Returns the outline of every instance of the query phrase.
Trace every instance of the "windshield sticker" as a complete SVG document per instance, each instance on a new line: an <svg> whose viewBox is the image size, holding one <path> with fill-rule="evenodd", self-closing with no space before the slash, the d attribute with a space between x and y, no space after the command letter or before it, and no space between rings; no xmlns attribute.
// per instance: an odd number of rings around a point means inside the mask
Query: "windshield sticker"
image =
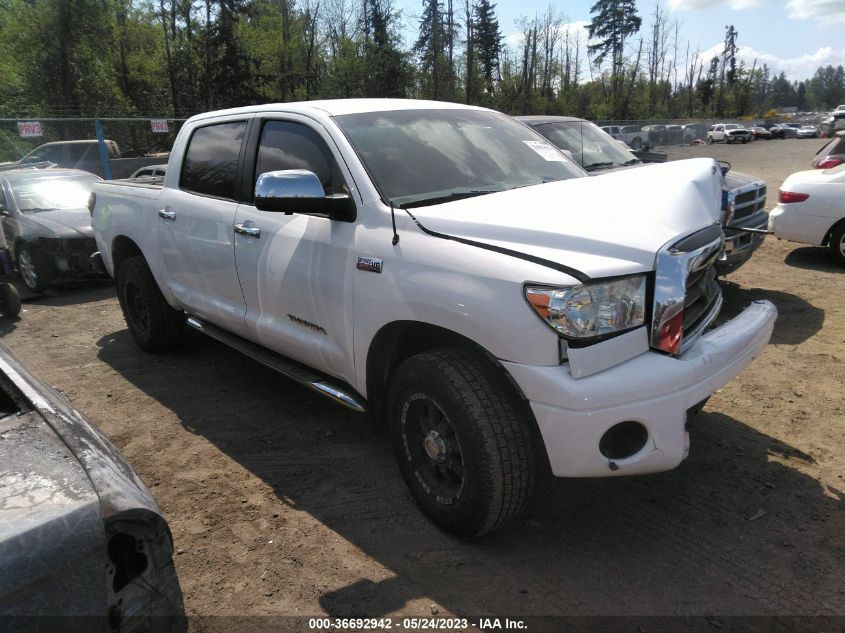
<svg viewBox="0 0 845 633"><path fill-rule="evenodd" d="M544 160L552 162L565 162L565 159L561 152L549 144L541 141L531 141L525 140L524 143L544 159Z"/></svg>

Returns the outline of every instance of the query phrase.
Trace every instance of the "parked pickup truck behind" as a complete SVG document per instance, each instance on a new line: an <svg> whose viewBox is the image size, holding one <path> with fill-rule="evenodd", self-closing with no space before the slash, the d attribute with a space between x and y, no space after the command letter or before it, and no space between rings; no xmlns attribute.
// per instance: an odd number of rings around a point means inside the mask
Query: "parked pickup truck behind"
<svg viewBox="0 0 845 633"><path fill-rule="evenodd" d="M388 428L401 472L419 505L441 527L465 537L478 537L499 527L526 507L537 475L547 469L561 477L633 475L673 469L688 455L687 413L741 371L767 344L777 312L771 302L756 302L721 327L708 331L723 301L713 267L725 240L719 224L721 188L718 166L708 158L655 166L646 180L637 169L593 179L536 133L507 116L480 108L414 100L334 100L246 107L194 116L179 131L162 185L104 182L96 184L92 219L103 263L114 278L129 330L142 349L159 352L178 344L185 323L355 410L369 410L375 422Z"/></svg>
<svg viewBox="0 0 845 633"><path fill-rule="evenodd" d="M20 166L24 167L46 162L61 167L86 171L105 177L98 139L89 140L78 140L49 142L39 146L15 162L0 163L0 167ZM161 154L129 157L122 155L119 147L115 141L104 139L104 146L112 178L125 178L141 167L159 163L164 159Z"/></svg>

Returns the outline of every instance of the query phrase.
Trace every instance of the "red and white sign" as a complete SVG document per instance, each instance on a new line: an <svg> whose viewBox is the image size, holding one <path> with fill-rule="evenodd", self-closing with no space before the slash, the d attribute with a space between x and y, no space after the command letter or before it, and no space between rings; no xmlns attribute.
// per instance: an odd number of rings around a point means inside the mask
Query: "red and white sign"
<svg viewBox="0 0 845 633"><path fill-rule="evenodd" d="M168 133L168 123L166 119L150 119L152 133Z"/></svg>
<svg viewBox="0 0 845 633"><path fill-rule="evenodd" d="M40 121L18 121L17 125L20 137L24 138L41 137L43 134L42 126Z"/></svg>

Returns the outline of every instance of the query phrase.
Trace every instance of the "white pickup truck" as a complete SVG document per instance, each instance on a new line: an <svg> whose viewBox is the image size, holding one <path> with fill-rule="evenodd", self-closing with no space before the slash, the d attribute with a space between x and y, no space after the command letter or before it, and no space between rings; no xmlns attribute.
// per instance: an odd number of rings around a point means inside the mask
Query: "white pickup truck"
<svg viewBox="0 0 845 633"><path fill-rule="evenodd" d="M592 178L529 128L502 114L481 108L412 100L340 100L253 106L191 117L176 138L163 185L98 182L92 204L96 238L103 265L113 276L129 330L142 349L161 352L177 344L186 323L352 409L370 412L375 422L388 428L403 477L423 510L442 528L467 538L487 534L518 514L527 504L537 475L548 470L560 477L635 475L673 469L688 455L687 413L740 372L767 345L777 313L771 302L756 302L719 328L710 328L723 302L713 267L722 248L720 172L712 159L697 159L656 166L645 180L638 169Z"/></svg>

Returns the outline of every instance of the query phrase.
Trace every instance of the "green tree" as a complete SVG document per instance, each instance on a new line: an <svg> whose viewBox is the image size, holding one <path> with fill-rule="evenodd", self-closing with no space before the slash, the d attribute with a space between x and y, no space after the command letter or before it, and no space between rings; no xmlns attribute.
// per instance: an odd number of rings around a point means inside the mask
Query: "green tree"
<svg viewBox="0 0 845 633"><path fill-rule="evenodd" d="M452 83L452 76L454 69L449 67L448 52L448 30L442 3L438 0L423 0L423 10L419 23L419 30L418 37L414 45L414 51L418 58L422 92L426 96L435 99L450 98L449 88Z"/></svg>
<svg viewBox="0 0 845 633"><path fill-rule="evenodd" d="M474 5L474 20L472 29L475 37L478 63L483 77L488 102L494 93L496 83L501 77L500 60L503 38L495 12L495 4L485 0L478 0Z"/></svg>
<svg viewBox="0 0 845 633"><path fill-rule="evenodd" d="M840 65L836 67L829 65L818 68L809 82L809 93L811 101L817 109L832 109L845 101L845 69Z"/></svg>
<svg viewBox="0 0 845 633"><path fill-rule="evenodd" d="M590 9L593 18L588 27L589 38L596 41L588 46L588 51L592 55L597 66L601 66L608 57L610 57L610 94L614 118L620 116L621 91L625 80L625 66L624 49L626 40L639 31L642 21L637 14L635 0L598 0Z"/></svg>
<svg viewBox="0 0 845 633"><path fill-rule="evenodd" d="M406 54L400 50L401 36L399 32L398 15L387 0L369 0L370 6L367 14L368 30L372 37L364 43L364 62L366 71L365 91L367 97L405 97L411 73Z"/></svg>

